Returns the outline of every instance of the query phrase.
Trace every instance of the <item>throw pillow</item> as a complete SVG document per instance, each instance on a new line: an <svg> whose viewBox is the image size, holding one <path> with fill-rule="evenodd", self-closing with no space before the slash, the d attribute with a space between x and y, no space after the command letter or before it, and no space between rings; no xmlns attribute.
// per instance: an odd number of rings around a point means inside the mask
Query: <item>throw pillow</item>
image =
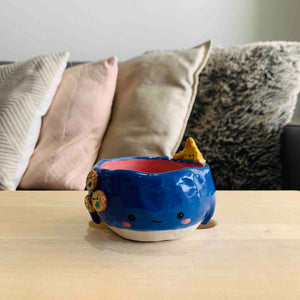
<svg viewBox="0 0 300 300"><path fill-rule="evenodd" d="M22 179L20 186L21 189L29 189L84 190L86 177L96 160L99 150L100 145L110 117L112 104L116 83L118 66L116 57L112 58L93 63L85 64L70 68L65 71L63 77L61 84L54 98L50 108L43 120L41 132L38 144L31 159L28 167Z"/></svg>
<svg viewBox="0 0 300 300"><path fill-rule="evenodd" d="M149 52L127 61L119 64L119 73L111 122L103 142L98 159L128 156L172 156L177 149L183 136L187 121L197 92L198 76L205 65L209 54L211 43L207 42L198 47L186 50L167 52Z"/></svg>
<svg viewBox="0 0 300 300"><path fill-rule="evenodd" d="M0 66L0 190L15 190L27 166L39 136L42 116L47 112L60 81L70 53L55 53L55 54L37 57L27 61L23 62Z"/></svg>
<svg viewBox="0 0 300 300"><path fill-rule="evenodd" d="M217 48L213 50L208 62L199 79L198 95L185 133L185 139L189 136L194 137L201 151L211 167L217 189L280 189L282 168L280 157L280 136L285 125L290 122L294 111L300 87L300 43L292 42L261 42L227 49Z"/></svg>

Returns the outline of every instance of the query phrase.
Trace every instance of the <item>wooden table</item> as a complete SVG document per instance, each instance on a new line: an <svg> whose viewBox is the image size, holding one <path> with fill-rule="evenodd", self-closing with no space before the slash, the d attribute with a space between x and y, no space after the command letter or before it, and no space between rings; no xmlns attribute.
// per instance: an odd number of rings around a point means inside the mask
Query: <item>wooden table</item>
<svg viewBox="0 0 300 300"><path fill-rule="evenodd" d="M96 225L92 223L83 203L85 192L73 192L21 191L19 192L0 192L0 299L167 299L300 299L300 192L296 191L253 192L227 191L217 192L217 202L216 211L212 221L207 226L202 226L189 236L179 240L154 243L144 243L128 241L116 235L103 225Z"/></svg>

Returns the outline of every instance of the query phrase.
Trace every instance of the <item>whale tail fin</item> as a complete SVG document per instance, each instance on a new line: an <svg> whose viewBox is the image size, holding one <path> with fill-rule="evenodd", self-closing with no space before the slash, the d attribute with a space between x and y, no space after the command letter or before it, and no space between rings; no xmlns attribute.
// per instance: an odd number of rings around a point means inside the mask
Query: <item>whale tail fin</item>
<svg viewBox="0 0 300 300"><path fill-rule="evenodd" d="M205 225L209 222L213 215L215 210L215 202L213 202L213 203L209 210L205 216L202 222L200 223L204 225Z"/></svg>

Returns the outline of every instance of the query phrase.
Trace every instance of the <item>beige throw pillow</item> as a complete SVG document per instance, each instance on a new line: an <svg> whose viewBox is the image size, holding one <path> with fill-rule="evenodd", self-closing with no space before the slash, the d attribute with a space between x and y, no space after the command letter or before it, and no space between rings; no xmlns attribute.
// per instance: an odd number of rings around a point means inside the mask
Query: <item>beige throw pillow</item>
<svg viewBox="0 0 300 300"><path fill-rule="evenodd" d="M191 49L168 52L149 52L127 61L119 64L119 72L111 122L104 139L98 159L131 156L172 156L177 149L182 139L191 110L196 96L198 84L198 76L205 65L211 48L211 41Z"/></svg>

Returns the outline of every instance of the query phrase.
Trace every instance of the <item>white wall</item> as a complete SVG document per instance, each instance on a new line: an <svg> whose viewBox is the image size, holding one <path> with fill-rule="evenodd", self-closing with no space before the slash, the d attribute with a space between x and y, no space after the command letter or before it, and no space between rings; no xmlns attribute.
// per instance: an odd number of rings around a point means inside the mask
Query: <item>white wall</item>
<svg viewBox="0 0 300 300"><path fill-rule="evenodd" d="M115 54L122 60L151 49L167 49L184 48L196 45L208 39L213 39L216 45L229 46L261 40L300 40L300 0L145 0L16 0L2 0L0 7L0 33L1 39L0 60L22 60L32 56L57 50L71 50L71 60L94 60Z"/></svg>
<svg viewBox="0 0 300 300"><path fill-rule="evenodd" d="M0 36L1 40L0 55L0 60L21 60L58 50L69 50L71 54L71 60L97 60L116 54L120 60L124 60L151 49L168 49L187 48L201 43L212 38L215 45L230 46L262 40L291 40L300 41L300 0L104 0L0 0Z"/></svg>

